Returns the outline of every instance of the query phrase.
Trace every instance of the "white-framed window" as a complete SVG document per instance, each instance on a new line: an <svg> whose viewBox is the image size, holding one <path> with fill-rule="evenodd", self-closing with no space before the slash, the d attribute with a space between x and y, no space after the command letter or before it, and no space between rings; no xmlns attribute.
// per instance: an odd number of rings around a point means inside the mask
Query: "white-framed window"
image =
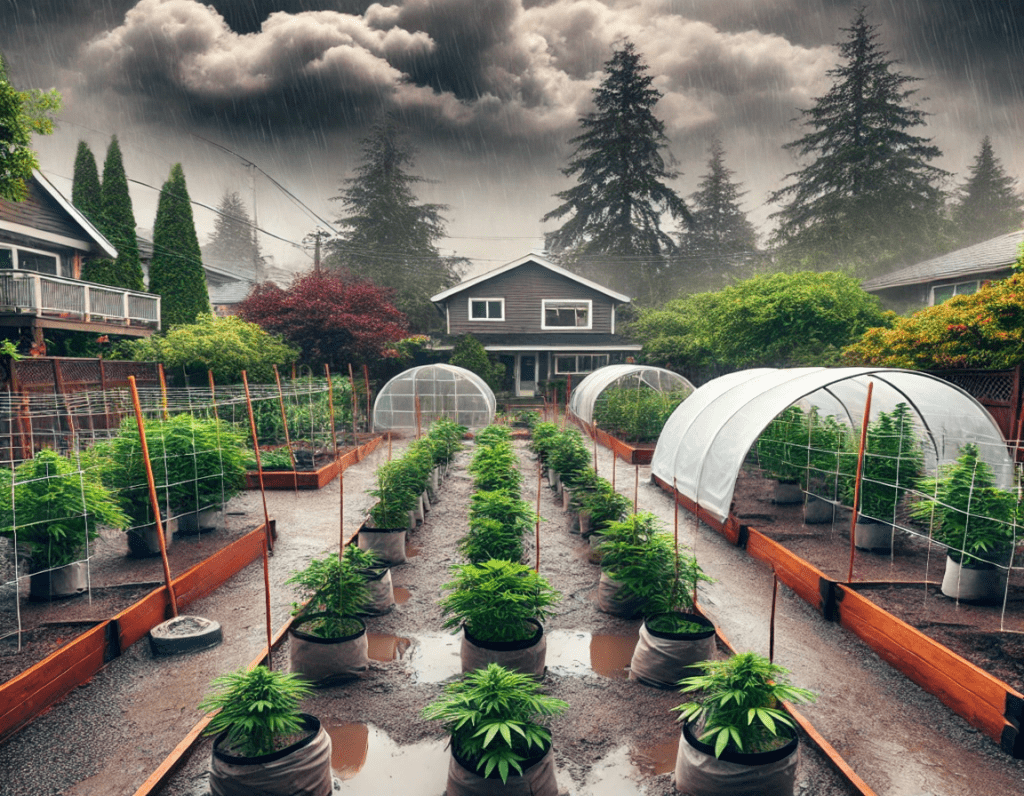
<svg viewBox="0 0 1024 796"><path fill-rule="evenodd" d="M972 294L978 291L981 283L977 280L956 283L932 287L932 305L938 305L946 301L956 295L965 295Z"/></svg>
<svg viewBox="0 0 1024 796"><path fill-rule="evenodd" d="M555 373L560 375L589 373L609 364L609 354L554 354L554 365Z"/></svg>
<svg viewBox="0 0 1024 796"><path fill-rule="evenodd" d="M51 253L17 247L0 246L0 269L12 269L37 272L52 275L60 275L60 257Z"/></svg>
<svg viewBox="0 0 1024 796"><path fill-rule="evenodd" d="M592 301L576 299L542 299L542 329L565 329L569 328L582 329L592 329Z"/></svg>
<svg viewBox="0 0 1024 796"><path fill-rule="evenodd" d="M469 298L469 320L474 321L504 321L505 317L504 310L505 306L505 302L504 298Z"/></svg>

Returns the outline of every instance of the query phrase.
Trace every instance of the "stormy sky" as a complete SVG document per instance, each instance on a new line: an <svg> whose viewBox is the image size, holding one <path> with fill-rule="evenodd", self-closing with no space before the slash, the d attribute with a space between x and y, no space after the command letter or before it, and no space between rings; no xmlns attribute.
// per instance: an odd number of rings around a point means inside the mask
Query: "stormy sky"
<svg viewBox="0 0 1024 796"><path fill-rule="evenodd" d="M635 44L664 96L657 106L681 174L672 187L687 197L706 171L707 146L715 135L724 143L727 164L747 191L743 205L764 236L771 229L765 197L800 165L781 145L802 135L798 114L828 89L839 43L859 3L842 0L394 0L390 4L333 0L0 0L0 46L17 87L58 88L65 101L54 136L35 139L44 172L69 195L75 146L86 139L101 162L112 133L122 144L139 226L151 228L158 190L173 163L182 161L193 200L216 207L225 190L239 191L249 206L255 189L259 226L281 239L265 236L261 243L282 267L308 268L311 258L292 245L322 223L244 162L252 161L326 221L335 221L341 208L330 201L360 160L359 140L383 110L394 113L417 152L415 173L435 182L419 186L419 200L448 204L448 237L441 249L472 258L472 274L538 249L555 223L539 220L558 203L553 194L572 185L560 172L573 152L569 145L610 55L627 38ZM920 78L914 100L931 116L916 133L929 136L945 155L937 165L953 173L949 189L963 181L983 136L990 135L997 155L1014 179L1024 178L1024 0L885 0L866 7L899 71ZM195 209L201 243L213 229L213 213Z"/></svg>

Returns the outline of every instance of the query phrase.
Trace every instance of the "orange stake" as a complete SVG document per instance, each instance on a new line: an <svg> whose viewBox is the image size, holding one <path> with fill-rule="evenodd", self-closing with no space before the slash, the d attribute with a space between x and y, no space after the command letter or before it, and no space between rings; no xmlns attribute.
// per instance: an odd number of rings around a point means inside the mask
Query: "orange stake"
<svg viewBox="0 0 1024 796"><path fill-rule="evenodd" d="M366 393L366 405L367 427L367 431L372 431L371 397L368 367L364 362L363 368L364 382Z"/></svg>
<svg viewBox="0 0 1024 796"><path fill-rule="evenodd" d="M208 371L208 378L211 395L211 401L215 419L219 421L219 417L215 394L215 383L212 369Z"/></svg>
<svg viewBox="0 0 1024 796"><path fill-rule="evenodd" d="M329 396L329 407L334 451L336 460L340 457L335 417L335 411L333 397L333 388L329 365L325 364L325 371L328 384Z"/></svg>
<svg viewBox="0 0 1024 796"><path fill-rule="evenodd" d="M869 382L868 387L859 445L858 458L850 533L850 551L848 577L847 582L852 583L855 555L855 529L859 511L859 503L862 479L863 461L871 404L873 382Z"/></svg>
<svg viewBox="0 0 1024 796"><path fill-rule="evenodd" d="M276 363L273 368L279 395L279 404L283 427L293 473L294 483L294 489L297 495L298 490L297 471L294 453L291 446L288 425L287 421L280 375Z"/></svg>
<svg viewBox="0 0 1024 796"><path fill-rule="evenodd" d="M634 514L636 514L638 509L638 499L639 477L639 465L635 465L635 478L634 501Z"/></svg>
<svg viewBox="0 0 1024 796"><path fill-rule="evenodd" d="M268 558L268 540L270 539L269 520L266 527L267 531L262 546L262 557L265 591L265 609L267 640L267 669L272 671L272 661L273 637L271 619L271 603L269 569Z"/></svg>
<svg viewBox="0 0 1024 796"><path fill-rule="evenodd" d="M168 561L164 531L164 524L161 518L159 500L157 495L154 476L151 464L139 398L135 378L132 374L128 378L139 434L143 460L145 464L149 494L159 541L160 550L165 580L172 617L177 617L178 613L174 588Z"/></svg>
<svg viewBox="0 0 1024 796"><path fill-rule="evenodd" d="M350 378L352 414L353 445L358 445L357 436L357 424L358 402L356 387L352 365L349 362L348 367Z"/></svg>
<svg viewBox="0 0 1024 796"><path fill-rule="evenodd" d="M164 368L162 363L158 363L158 369L162 400L163 417L164 421L169 419L167 391Z"/></svg>
<svg viewBox="0 0 1024 796"><path fill-rule="evenodd" d="M536 549L535 566L535 572L539 573L540 553L540 509L542 478L542 465L538 459L537 474L537 488L535 542Z"/></svg>
<svg viewBox="0 0 1024 796"><path fill-rule="evenodd" d="M771 606L770 623L769 654L769 662L773 663L774 659L776 619L776 612L778 588L778 577L773 565L773 589Z"/></svg>
<svg viewBox="0 0 1024 796"><path fill-rule="evenodd" d="M242 376L253 443L255 456L257 464L257 470L265 520L266 547L272 554L273 550L273 542L271 533L269 516L266 499L262 466L251 400L247 378L247 372L243 369Z"/></svg>

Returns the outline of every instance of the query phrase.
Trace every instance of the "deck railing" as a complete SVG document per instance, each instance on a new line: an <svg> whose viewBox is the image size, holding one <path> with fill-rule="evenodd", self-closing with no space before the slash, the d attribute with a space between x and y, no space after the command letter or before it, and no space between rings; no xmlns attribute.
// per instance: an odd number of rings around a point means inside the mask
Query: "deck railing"
<svg viewBox="0 0 1024 796"><path fill-rule="evenodd" d="M16 313L40 316L70 318L78 320L160 328L160 296L28 271L6 270L0 272L0 313Z"/></svg>

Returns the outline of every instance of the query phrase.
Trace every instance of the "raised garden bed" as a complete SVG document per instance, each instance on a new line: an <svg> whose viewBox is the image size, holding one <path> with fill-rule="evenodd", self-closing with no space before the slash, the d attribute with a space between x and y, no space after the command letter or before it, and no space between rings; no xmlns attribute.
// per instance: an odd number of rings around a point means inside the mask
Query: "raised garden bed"
<svg viewBox="0 0 1024 796"><path fill-rule="evenodd" d="M321 489L335 479L341 471L363 458L377 448L386 437L378 435L357 447L347 447L336 460L332 454L317 454L313 459L313 466L291 470L263 470L263 488L275 490L300 489ZM249 470L246 474L246 489L260 489L259 472Z"/></svg>

